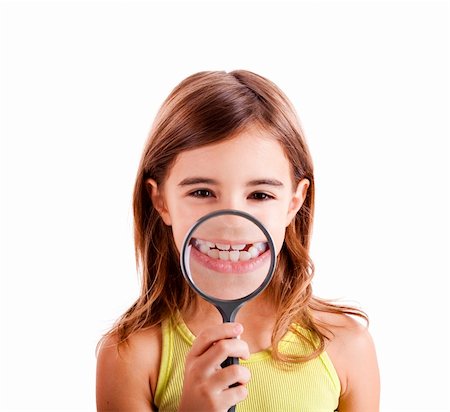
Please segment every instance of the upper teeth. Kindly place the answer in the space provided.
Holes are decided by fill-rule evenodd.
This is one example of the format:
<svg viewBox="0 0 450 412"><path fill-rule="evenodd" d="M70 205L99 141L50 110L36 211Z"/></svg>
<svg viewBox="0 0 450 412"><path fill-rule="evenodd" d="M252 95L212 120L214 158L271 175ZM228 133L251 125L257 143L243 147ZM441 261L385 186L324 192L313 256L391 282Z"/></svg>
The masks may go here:
<svg viewBox="0 0 450 412"><path fill-rule="evenodd" d="M267 244L264 242L256 242L247 246L246 244L225 244L215 243L199 239L195 239L195 244L197 248L201 253L205 254L214 259L229 260L234 262L241 261L246 261L258 256L266 250Z"/></svg>

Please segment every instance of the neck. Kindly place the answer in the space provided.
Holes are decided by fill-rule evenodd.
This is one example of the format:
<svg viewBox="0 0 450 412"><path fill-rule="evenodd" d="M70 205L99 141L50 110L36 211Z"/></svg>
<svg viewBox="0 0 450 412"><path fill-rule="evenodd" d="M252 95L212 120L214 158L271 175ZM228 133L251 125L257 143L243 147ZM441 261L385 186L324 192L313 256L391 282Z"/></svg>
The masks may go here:
<svg viewBox="0 0 450 412"><path fill-rule="evenodd" d="M242 339L247 341L250 347L250 352L256 352L270 347L272 331L276 320L276 310L264 294L244 304L238 312L235 320L244 326L244 332L242 335ZM223 321L219 311L211 304L205 301L198 296L195 302L186 312L181 314L185 323L196 337L207 325L221 324Z"/></svg>

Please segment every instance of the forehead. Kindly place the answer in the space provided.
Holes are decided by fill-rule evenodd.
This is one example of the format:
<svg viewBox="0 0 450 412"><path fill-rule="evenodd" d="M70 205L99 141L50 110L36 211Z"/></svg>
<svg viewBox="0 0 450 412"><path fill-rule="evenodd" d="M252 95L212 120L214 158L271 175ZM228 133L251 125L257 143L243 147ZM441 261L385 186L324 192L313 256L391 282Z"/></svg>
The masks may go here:
<svg viewBox="0 0 450 412"><path fill-rule="evenodd" d="M248 130L221 142L186 151L178 155L169 173L168 180L184 178L186 175L214 177L220 180L247 179L249 180L262 177L276 178L284 181L292 179L291 166L280 143L273 137L260 131L254 130Z"/></svg>

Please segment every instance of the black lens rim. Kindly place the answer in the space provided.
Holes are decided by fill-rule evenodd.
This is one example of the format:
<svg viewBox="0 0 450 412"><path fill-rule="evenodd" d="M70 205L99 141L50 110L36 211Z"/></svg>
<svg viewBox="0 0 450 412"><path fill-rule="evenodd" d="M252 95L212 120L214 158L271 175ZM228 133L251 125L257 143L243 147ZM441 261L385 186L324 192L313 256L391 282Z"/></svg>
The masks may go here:
<svg viewBox="0 0 450 412"><path fill-rule="evenodd" d="M240 306L244 303L252 299L261 293L268 285L273 277L276 261L276 255L274 242L269 232L266 228L257 218L246 212L233 209L222 209L207 214L199 219L189 230L184 239L182 249L180 255L180 262L182 273L191 288L205 300L217 306L223 304ZM251 293L243 297L236 299L220 299L210 296L199 289L192 279L189 265L190 255L188 247L196 229L207 220L217 217L223 215L232 215L245 218L255 224L266 236L270 251L271 256L271 260L268 272L263 282Z"/></svg>

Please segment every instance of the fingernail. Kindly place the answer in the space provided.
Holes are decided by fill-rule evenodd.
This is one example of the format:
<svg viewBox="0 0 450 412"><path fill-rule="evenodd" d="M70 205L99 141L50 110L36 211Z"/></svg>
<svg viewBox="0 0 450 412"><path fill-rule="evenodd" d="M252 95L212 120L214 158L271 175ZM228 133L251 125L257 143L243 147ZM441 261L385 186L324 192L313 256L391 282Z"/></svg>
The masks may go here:
<svg viewBox="0 0 450 412"><path fill-rule="evenodd" d="M240 324L236 324L234 328L234 332L239 335L240 334L243 332L243 326Z"/></svg>

